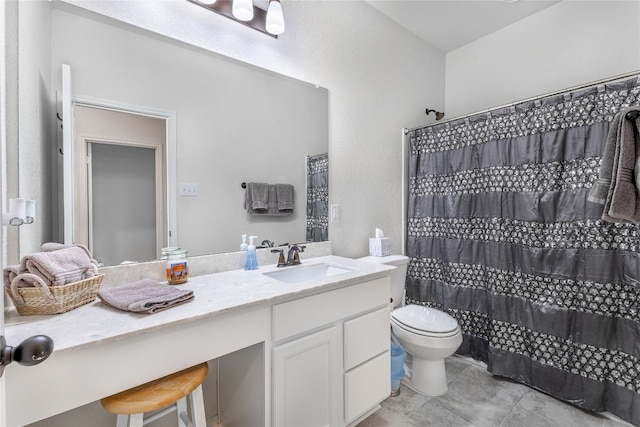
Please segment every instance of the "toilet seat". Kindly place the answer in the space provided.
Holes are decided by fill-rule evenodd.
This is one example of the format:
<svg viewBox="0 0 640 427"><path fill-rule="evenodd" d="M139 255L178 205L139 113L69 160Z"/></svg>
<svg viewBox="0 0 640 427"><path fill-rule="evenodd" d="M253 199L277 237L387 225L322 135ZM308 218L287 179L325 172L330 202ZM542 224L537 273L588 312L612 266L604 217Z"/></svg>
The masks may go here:
<svg viewBox="0 0 640 427"><path fill-rule="evenodd" d="M460 333L459 327L457 321L449 315L439 310L423 306L413 305L408 305L395 310L391 314L391 321L397 326L409 332L424 336L437 337L449 337Z"/></svg>

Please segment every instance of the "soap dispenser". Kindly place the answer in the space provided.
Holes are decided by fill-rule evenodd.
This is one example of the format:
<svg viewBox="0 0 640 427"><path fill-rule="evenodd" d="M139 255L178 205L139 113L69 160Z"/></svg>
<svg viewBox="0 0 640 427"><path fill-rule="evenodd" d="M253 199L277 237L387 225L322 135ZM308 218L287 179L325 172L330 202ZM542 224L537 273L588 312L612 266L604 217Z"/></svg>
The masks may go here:
<svg viewBox="0 0 640 427"><path fill-rule="evenodd" d="M241 238L242 240L240 246L241 255L240 256L240 268L242 268L245 266L246 262L248 248L247 239L247 235L242 233Z"/></svg>
<svg viewBox="0 0 640 427"><path fill-rule="evenodd" d="M249 236L249 244L247 250L247 255L245 264L244 269L247 270L254 270L258 269L258 263L256 253L256 247L254 243L254 239L258 236Z"/></svg>

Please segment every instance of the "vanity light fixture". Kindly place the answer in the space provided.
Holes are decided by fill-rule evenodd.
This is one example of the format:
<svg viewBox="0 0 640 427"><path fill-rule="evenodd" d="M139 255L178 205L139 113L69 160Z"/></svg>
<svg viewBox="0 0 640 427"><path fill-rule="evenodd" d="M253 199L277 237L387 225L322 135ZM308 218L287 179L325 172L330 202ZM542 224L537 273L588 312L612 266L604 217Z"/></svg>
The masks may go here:
<svg viewBox="0 0 640 427"><path fill-rule="evenodd" d="M285 29L284 17L280 0L205 0L187 0L190 2L222 15L228 18L275 38L284 33Z"/></svg>
<svg viewBox="0 0 640 427"><path fill-rule="evenodd" d="M232 13L235 18L239 20L244 22L252 20L254 16L253 5L252 0L233 0L232 5Z"/></svg>
<svg viewBox="0 0 640 427"><path fill-rule="evenodd" d="M30 200L19 198L11 198L9 201L9 212L5 213L2 213L2 225L5 226L7 225L18 226L25 224L32 224L35 220L35 200Z"/></svg>
<svg viewBox="0 0 640 427"><path fill-rule="evenodd" d="M266 21L266 28L268 32L275 35L279 35L284 33L285 29L284 18L281 5L280 0L270 0L267 12Z"/></svg>

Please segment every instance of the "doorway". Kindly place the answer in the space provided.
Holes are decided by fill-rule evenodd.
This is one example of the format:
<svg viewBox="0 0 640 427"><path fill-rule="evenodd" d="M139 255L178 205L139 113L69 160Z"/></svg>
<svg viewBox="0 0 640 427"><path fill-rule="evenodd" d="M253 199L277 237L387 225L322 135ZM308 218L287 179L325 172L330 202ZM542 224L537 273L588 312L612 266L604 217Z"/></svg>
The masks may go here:
<svg viewBox="0 0 640 427"><path fill-rule="evenodd" d="M126 262L137 262L157 259L161 248L168 245L168 221L166 213L167 199L167 124L165 118L155 117L124 111L118 111L90 106L74 105L74 163L75 201L74 242L84 244L91 250L95 259L102 265L114 265Z"/></svg>

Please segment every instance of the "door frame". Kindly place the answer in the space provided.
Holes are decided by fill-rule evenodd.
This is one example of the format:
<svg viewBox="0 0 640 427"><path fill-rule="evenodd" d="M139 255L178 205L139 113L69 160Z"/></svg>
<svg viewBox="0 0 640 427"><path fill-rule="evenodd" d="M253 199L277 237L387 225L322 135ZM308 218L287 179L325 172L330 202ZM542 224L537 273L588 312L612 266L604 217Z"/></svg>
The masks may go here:
<svg viewBox="0 0 640 427"><path fill-rule="evenodd" d="M166 124L166 146L165 150L166 166L165 183L167 196L166 199L166 212L168 229L164 231L168 246L177 246L177 190L176 179L177 147L176 124L176 111L165 110L115 101L80 95L76 95L73 101L73 105L141 115L164 119ZM75 175L74 171L70 172Z"/></svg>
<svg viewBox="0 0 640 427"><path fill-rule="evenodd" d="M0 62L0 196L0 213L5 212L8 202L6 184L7 178L6 173L6 157L7 127L10 125L7 116L7 49L6 44L8 36L8 32L6 28L7 12L6 2L0 2L0 21L3 25L0 31L0 58L3 58ZM6 388L4 374L0 378L0 425L6 425ZM5 227L0 225L0 268L4 269L4 264L6 260L7 247L7 243L5 239ZM0 335L4 336L4 291L0 296L0 303L2 306L2 312L0 312Z"/></svg>
<svg viewBox="0 0 640 427"><path fill-rule="evenodd" d="M154 179L156 184L155 190L156 210L155 222L156 226L154 253L159 254L165 242L166 237L165 232L168 226L165 216L166 182L166 162L165 151L166 141L161 144L134 142L105 138L83 137L81 143L86 155L86 166L84 170L86 185L82 194L78 194L78 205L75 212L80 213L77 217L77 223L81 222L80 218L86 219L86 223L82 224L87 228L83 230L76 229L78 233L88 244L89 250L94 254L93 203L93 190L92 186L93 172L93 159L92 148L93 144L120 146L153 150L155 173Z"/></svg>

